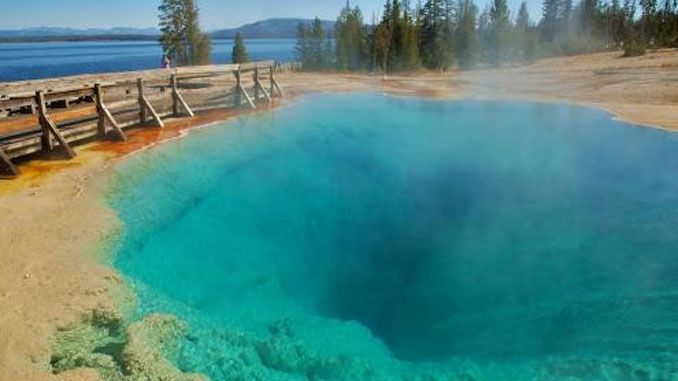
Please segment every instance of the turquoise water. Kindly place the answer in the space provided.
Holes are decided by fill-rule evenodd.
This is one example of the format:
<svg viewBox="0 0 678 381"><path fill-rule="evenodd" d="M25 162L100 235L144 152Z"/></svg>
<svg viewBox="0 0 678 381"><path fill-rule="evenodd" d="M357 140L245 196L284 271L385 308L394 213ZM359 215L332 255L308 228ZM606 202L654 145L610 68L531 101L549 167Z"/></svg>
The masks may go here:
<svg viewBox="0 0 678 381"><path fill-rule="evenodd" d="M206 373L216 380L242 379L509 380L656 380L678 378L676 355L678 348L678 135L617 122L604 112L572 106L523 103L437 101L356 94L311 96L283 109L243 118L195 132L190 136L137 155L121 165L111 199L127 230L118 247L117 267L129 278L139 295L139 317L152 312L171 312L189 323L191 330L176 361L182 370Z"/></svg>

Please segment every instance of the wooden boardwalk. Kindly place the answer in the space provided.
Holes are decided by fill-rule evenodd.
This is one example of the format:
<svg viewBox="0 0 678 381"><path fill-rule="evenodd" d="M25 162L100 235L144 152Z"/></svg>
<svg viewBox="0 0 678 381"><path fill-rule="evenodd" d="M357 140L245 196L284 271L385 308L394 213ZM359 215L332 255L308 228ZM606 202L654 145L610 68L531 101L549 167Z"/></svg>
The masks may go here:
<svg viewBox="0 0 678 381"><path fill-rule="evenodd" d="M163 117L194 117L196 111L219 108L240 107L255 108L260 102L271 103L273 97L281 97L285 94L276 79L276 68L272 60L239 65L220 65L102 74L86 75L42 80L0 83L0 177L14 177L20 174L13 160L20 158L25 159L37 155L58 156L67 159L75 157L74 144L96 140L126 140L125 129L133 126L164 127ZM287 70L291 68L284 67L277 70Z"/></svg>

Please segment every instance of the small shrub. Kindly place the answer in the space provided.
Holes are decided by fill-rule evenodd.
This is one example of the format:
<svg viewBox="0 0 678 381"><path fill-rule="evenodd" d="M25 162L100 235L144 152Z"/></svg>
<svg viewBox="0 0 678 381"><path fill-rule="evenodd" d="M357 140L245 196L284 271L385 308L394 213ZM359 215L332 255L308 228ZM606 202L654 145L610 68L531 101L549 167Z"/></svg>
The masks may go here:
<svg viewBox="0 0 678 381"><path fill-rule="evenodd" d="M635 39L625 42L623 47L624 53L623 57L632 57L641 56L645 55L646 51L646 47L644 43Z"/></svg>

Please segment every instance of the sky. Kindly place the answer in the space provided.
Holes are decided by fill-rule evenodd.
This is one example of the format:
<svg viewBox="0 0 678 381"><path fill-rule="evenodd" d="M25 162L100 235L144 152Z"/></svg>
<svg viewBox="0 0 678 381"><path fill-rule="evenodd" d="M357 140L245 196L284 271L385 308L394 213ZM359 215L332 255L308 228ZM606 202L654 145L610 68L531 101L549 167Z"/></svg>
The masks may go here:
<svg viewBox="0 0 678 381"><path fill-rule="evenodd" d="M22 1L10 0L3 0L0 16L0 29L18 29L43 26L54 27L69 27L78 29L91 28L130 27L154 27L157 23L157 6L162 2L158 0L112 0L107 1L67 0L33 0L28 8ZM247 0L238 2L231 0L197 0L201 10L201 21L203 29L212 30L235 27L269 18L285 17L310 18L317 16L323 19L335 19L346 0ZM361 6L366 22L370 22L374 12L380 14L385 0L352 0L350 4ZM528 6L535 17L539 14L540 0L528 0ZM508 0L510 10L515 13L521 0ZM481 11L489 0L475 0Z"/></svg>

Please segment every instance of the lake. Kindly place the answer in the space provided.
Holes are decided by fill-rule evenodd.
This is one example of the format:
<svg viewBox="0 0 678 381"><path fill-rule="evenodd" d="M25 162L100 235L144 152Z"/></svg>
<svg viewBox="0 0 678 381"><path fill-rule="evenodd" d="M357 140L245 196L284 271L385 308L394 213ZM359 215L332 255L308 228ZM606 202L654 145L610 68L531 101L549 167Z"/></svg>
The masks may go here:
<svg viewBox="0 0 678 381"><path fill-rule="evenodd" d="M140 297L136 319L155 312L172 313L188 323L191 331L174 360L182 370L209 374L214 379L303 380L307 379L386 380L631 380L676 379L675 355L678 336L678 212L678 135L617 122L604 112L575 106L505 102L437 101L366 94L310 96L279 110L238 118L134 156L120 166L108 200L124 224L124 234L116 245L116 267L126 276Z"/></svg>
<svg viewBox="0 0 678 381"><path fill-rule="evenodd" d="M84 42L62 43L32 43L0 44L0 81L11 81L46 78L81 74L128 71L159 68L163 50L157 42L147 41L145 42ZM248 40L246 44L252 60L274 60L285 62L294 61L294 52L295 40ZM231 62L231 51L234 44L231 40L213 40L212 62L216 64L226 64Z"/></svg>

